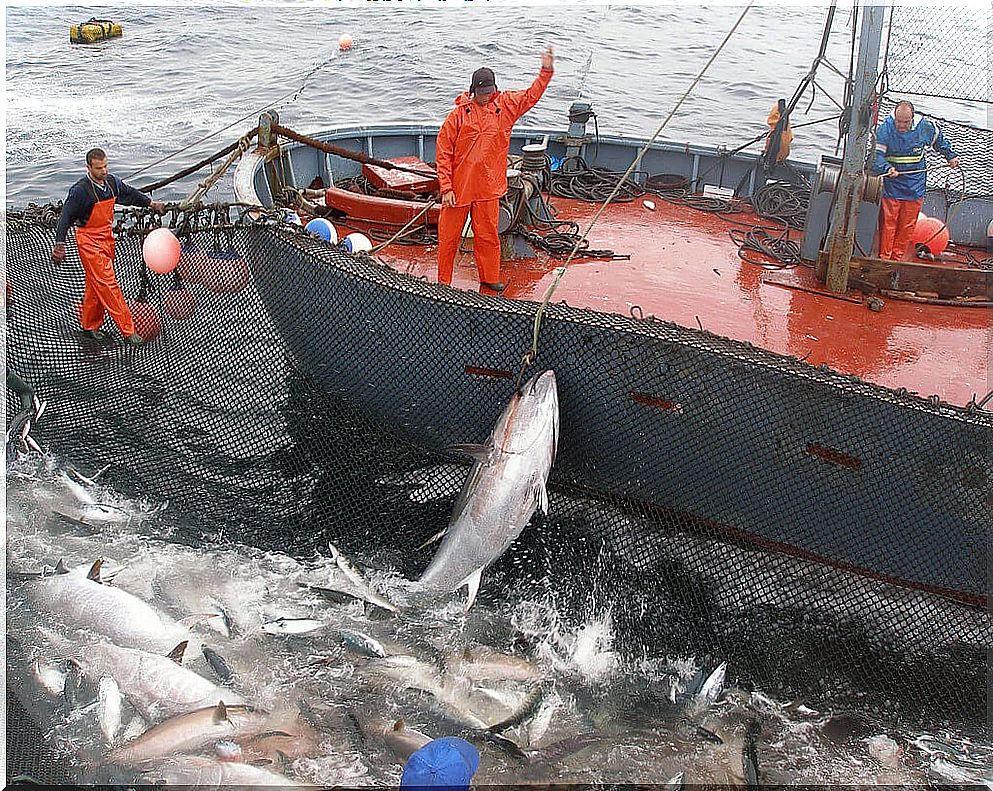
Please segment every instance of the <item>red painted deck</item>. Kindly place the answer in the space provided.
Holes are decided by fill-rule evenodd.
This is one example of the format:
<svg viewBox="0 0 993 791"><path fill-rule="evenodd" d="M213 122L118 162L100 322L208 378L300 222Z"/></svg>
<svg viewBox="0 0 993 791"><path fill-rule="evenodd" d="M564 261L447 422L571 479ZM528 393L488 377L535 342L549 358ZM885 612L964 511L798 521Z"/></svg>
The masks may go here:
<svg viewBox="0 0 993 791"><path fill-rule="evenodd" d="M906 388L923 396L936 395L949 403L963 405L993 388L993 309L977 307L937 306L887 299L881 312L870 311L857 291L842 299L823 292L809 267L797 267L774 271L741 261L727 231L733 226L719 217L655 199L656 211L647 210L640 202L612 205L589 234L590 247L632 255L630 261L577 260L571 263L552 300L601 311L630 315L632 307L687 327L703 329L783 354L795 356L891 388ZM504 262L505 298L541 301L560 262L541 252L538 259ZM378 256L399 270L436 279L436 248L393 246ZM560 219L575 219L584 230L598 207L572 200L554 199ZM457 258L453 287L479 290L471 252Z"/></svg>

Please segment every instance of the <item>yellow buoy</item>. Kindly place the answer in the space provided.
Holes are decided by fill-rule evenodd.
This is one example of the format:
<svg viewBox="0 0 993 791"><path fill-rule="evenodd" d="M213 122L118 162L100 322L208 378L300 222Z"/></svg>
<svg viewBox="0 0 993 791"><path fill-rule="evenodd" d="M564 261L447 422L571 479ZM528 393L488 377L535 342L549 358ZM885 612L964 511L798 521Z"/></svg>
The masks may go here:
<svg viewBox="0 0 993 791"><path fill-rule="evenodd" d="M92 18L88 21L70 26L70 43L92 43L122 36L122 26L114 21Z"/></svg>

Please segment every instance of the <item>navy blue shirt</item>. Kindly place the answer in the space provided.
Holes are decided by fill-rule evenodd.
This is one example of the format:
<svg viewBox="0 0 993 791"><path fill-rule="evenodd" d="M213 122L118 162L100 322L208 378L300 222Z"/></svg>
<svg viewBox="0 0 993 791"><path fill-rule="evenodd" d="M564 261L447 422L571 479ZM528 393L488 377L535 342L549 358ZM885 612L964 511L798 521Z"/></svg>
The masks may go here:
<svg viewBox="0 0 993 791"><path fill-rule="evenodd" d="M56 230L56 244L64 244L70 225L83 226L88 222L93 208L98 200L106 200L113 195L119 204L148 207L152 199L147 195L131 187L115 176L108 174L103 188L96 184L86 175L74 184L69 191Z"/></svg>

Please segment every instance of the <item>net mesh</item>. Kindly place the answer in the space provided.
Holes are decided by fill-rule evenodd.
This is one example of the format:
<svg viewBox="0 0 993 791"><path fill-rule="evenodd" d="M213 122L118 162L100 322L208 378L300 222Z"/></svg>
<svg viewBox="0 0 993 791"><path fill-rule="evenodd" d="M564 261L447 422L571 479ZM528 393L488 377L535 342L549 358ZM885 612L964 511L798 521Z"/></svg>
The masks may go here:
<svg viewBox="0 0 993 791"><path fill-rule="evenodd" d="M986 652L993 635L984 602L992 488L990 414L887 391L742 344L654 320L637 320L552 305L544 321L542 351L533 368L554 368L558 375L562 438L552 474L550 514L540 515L493 568L481 597L508 602L543 590L578 622L593 605L611 611L625 657L702 654L726 659L733 682L840 706L863 706L912 720L982 723L986 715ZM162 322L160 337L143 348L79 337L76 305L84 283L74 246L61 268L50 263L56 210L38 207L7 215L7 363L51 404L33 433L43 446L65 459L83 459L94 469L110 463L114 488L171 504L159 517L163 530L189 542L239 542L308 556L333 540L346 551L382 554L412 579L424 568L432 549L416 550L446 522L468 466L441 450L451 442L484 440L512 390L522 351L528 344L536 305L496 301L409 278L367 257L354 257L289 228L226 220L224 211L182 215L173 224L185 247L178 275L150 276L141 260L144 214L133 210L119 226L116 266L124 294L143 294ZM38 748L19 716L41 717L23 667L9 651L8 706L8 775L38 772ZM925 576L937 587L969 592L974 607L849 571L854 559L872 559L886 575ZM847 557L827 556L827 534L848 531ZM801 556L788 551L775 537L792 536L809 550ZM448 493L440 497L410 495L421 485ZM875 507L903 499L904 511ZM8 392L8 415L18 408Z"/></svg>
<svg viewBox="0 0 993 791"><path fill-rule="evenodd" d="M990 54L993 49L993 19L988 8L979 5L943 6L939 11L923 6L897 5L892 8L887 64L890 91L921 96L957 99L988 103L992 101L990 80L991 68Z"/></svg>
<svg viewBox="0 0 993 791"><path fill-rule="evenodd" d="M880 105L880 118L892 111L896 101L911 100L918 113L935 121L960 158L962 168L957 171L948 168L944 158L931 149L927 149L928 189L946 190L959 196L993 197L993 132L990 128L989 113L993 103L993 87L990 54L993 48L993 21L988 8L944 6L940 11L906 5L896 5L892 9L886 58L884 97ZM977 112L983 102L987 105L981 115Z"/></svg>

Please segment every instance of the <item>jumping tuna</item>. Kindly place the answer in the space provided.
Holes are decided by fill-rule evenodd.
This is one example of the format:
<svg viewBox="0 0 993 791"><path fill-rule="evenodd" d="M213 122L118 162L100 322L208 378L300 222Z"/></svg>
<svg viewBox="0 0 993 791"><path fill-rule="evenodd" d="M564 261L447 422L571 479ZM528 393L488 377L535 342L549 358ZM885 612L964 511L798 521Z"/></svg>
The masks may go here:
<svg viewBox="0 0 993 791"><path fill-rule="evenodd" d="M486 445L463 445L452 449L467 453L476 460L458 498L441 547L419 580L424 589L451 592L468 585L468 607L474 602L484 570L498 559L518 537L539 507L546 514L548 510L547 479L555 457L559 427L558 404L555 374L549 370L529 380L512 398L499 419Z"/></svg>

